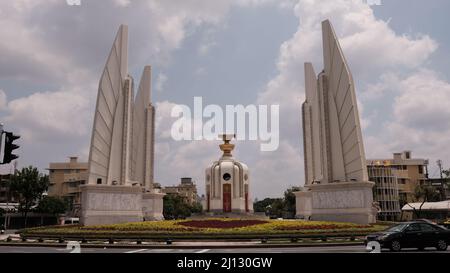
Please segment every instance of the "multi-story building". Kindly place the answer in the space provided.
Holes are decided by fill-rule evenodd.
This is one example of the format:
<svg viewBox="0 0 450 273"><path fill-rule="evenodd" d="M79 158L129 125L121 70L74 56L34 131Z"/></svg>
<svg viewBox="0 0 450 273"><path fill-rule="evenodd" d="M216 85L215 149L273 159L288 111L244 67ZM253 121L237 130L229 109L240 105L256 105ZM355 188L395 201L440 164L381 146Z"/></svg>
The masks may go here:
<svg viewBox="0 0 450 273"><path fill-rule="evenodd" d="M401 211L399 199L399 189L398 185L397 178L393 172L391 167L382 165L375 162L368 162L367 169L368 167L368 172L369 180L375 183L373 190L374 196L374 201L378 202L381 210L378 214L378 219L388 221L393 221L398 220L401 214Z"/></svg>
<svg viewBox="0 0 450 273"><path fill-rule="evenodd" d="M88 163L84 162L78 162L78 157L70 157L70 161L61 163L50 163L48 167L50 184L48 192L48 196L54 196L62 198L68 201L71 205L71 209L74 214L78 214L81 202L81 196L80 185L84 184L88 176Z"/></svg>
<svg viewBox="0 0 450 273"><path fill-rule="evenodd" d="M392 174L397 178L398 188L400 207L407 203L416 201L414 195L416 187L425 181L428 177L428 159L412 158L412 154L411 151L405 151L400 153L394 153L392 159L371 159L367 160L367 166L373 166L375 165L388 167L392 170Z"/></svg>
<svg viewBox="0 0 450 273"><path fill-rule="evenodd" d="M436 191L440 192L440 199L443 200L450 200L450 178L430 178L422 182L426 185L428 185L436 189Z"/></svg>
<svg viewBox="0 0 450 273"><path fill-rule="evenodd" d="M11 174L0 174L0 203L14 203L18 202L18 196L15 194L11 193L9 185L9 183L8 183L11 177Z"/></svg>
<svg viewBox="0 0 450 273"><path fill-rule="evenodd" d="M10 178L10 174L6 174L8 175L0 175L0 203L5 203L10 202L10 192L8 184L8 182Z"/></svg>
<svg viewBox="0 0 450 273"><path fill-rule="evenodd" d="M196 185L192 178L186 178L181 178L181 183L177 186L168 186L163 189L162 190L163 193L170 194L175 194L179 195L184 198L189 204L193 204L197 202L198 202L198 198Z"/></svg>

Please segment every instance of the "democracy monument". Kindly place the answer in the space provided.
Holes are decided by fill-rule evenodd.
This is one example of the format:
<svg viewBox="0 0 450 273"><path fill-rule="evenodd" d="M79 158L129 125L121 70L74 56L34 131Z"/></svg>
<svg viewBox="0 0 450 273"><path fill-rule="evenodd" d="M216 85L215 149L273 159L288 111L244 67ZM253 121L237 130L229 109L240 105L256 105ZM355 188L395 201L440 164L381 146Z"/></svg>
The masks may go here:
<svg viewBox="0 0 450 273"><path fill-rule="evenodd" d="M376 219L376 213L372 207L373 203L372 187L374 183L368 181L367 168L354 83L352 76L333 28L330 22L327 20L322 23L324 66L324 70L317 76L311 63L305 63L305 87L306 99L302 106L304 151L305 184L302 190L296 193L296 213L298 218L314 220L349 222L364 224L374 223Z"/></svg>
<svg viewBox="0 0 450 273"><path fill-rule="evenodd" d="M145 66L135 98L134 93L134 80L128 73L128 27L122 24L118 32L100 80L94 119L89 156L88 183L81 187L81 225L109 224L163 219L163 194L153 186L154 180L155 109L151 102L151 67ZM305 186L296 194L296 216L300 219L346 222L365 224L374 223L376 219L372 193L373 182L369 182L357 103L353 79L331 23L327 20L322 22L324 70L317 76L311 63L305 63L305 87L306 99L302 106L304 150ZM205 170L206 203L204 209L210 215L253 215L253 204L250 193L249 167L234 158L231 153L235 146L229 142L237 136L224 134L219 136L225 142L219 146L224 155Z"/></svg>
<svg viewBox="0 0 450 273"><path fill-rule="evenodd" d="M146 220L163 220L163 194L153 188L154 178L154 129L155 109L151 102L151 67L145 66L136 96L134 100L134 80L128 73L128 27L122 24L118 32L100 80L94 118L88 164L88 181L86 185L81 186L81 224L88 225L108 224L126 222L134 222Z"/></svg>

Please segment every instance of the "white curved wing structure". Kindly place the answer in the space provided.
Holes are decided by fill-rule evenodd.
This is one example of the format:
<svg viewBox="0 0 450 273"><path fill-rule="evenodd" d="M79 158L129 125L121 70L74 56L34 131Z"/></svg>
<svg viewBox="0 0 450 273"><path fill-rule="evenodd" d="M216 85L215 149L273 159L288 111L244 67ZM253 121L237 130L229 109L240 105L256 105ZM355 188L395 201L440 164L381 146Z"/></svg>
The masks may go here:
<svg viewBox="0 0 450 273"><path fill-rule="evenodd" d="M317 79L312 63L305 63L305 84L306 100L302 106L303 141L304 149L305 179L306 186L322 176L320 149L319 126L315 125L320 124L319 107L317 95Z"/></svg>
<svg viewBox="0 0 450 273"><path fill-rule="evenodd" d="M327 20L322 23L324 60L325 69L316 79L311 63L305 64L305 70L306 100L303 106L304 149L305 155L305 185L318 181L322 184L337 182L352 181L368 181L367 170L358 109L353 79L333 28L330 22Z"/></svg>
<svg viewBox="0 0 450 273"><path fill-rule="evenodd" d="M105 67L100 81L93 127L89 157L89 184L125 184L128 178L129 164L130 137L131 115L128 114L132 106L133 90L133 84L132 80L128 75L128 30L127 26L121 25L116 37Z"/></svg>
<svg viewBox="0 0 450 273"><path fill-rule="evenodd" d="M155 110L151 103L151 66L146 66L142 75L134 107L133 118L133 137L131 169L131 173L132 179L139 182L149 191L152 187L153 180L154 150L154 126Z"/></svg>
<svg viewBox="0 0 450 273"><path fill-rule="evenodd" d="M128 75L128 26L121 25L108 58L100 81L93 125L89 158L89 172L88 185L81 185L81 212L80 223L86 225L113 224L127 222L138 222L144 220L163 220L163 194L153 188L154 114L154 110L150 100L150 85L151 70L149 66L144 69L136 101L134 101L134 89L132 77Z"/></svg>

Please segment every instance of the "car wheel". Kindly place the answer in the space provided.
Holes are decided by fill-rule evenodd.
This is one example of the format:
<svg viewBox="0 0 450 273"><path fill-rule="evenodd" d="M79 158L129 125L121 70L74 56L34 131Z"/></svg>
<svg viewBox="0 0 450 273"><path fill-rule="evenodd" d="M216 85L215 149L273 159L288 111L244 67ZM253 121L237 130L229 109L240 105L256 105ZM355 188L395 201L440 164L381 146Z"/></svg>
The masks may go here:
<svg viewBox="0 0 450 273"><path fill-rule="evenodd" d="M444 240L439 240L437 243L437 247L436 245L437 250L442 251L446 251L448 247L448 245L446 241Z"/></svg>
<svg viewBox="0 0 450 273"><path fill-rule="evenodd" d="M401 245L399 241L395 240L391 242L390 248L391 250L396 252L401 250Z"/></svg>

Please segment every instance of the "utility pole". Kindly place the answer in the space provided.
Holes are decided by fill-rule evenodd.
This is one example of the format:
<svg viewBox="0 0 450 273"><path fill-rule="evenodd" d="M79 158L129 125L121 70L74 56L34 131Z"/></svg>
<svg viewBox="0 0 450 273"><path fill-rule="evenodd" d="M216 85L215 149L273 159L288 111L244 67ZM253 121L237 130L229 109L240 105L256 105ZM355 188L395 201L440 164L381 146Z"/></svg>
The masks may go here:
<svg viewBox="0 0 450 273"><path fill-rule="evenodd" d="M442 160L438 159L440 160L437 160L437 164L439 168L440 176L441 179L443 179L443 175L442 164Z"/></svg>
<svg viewBox="0 0 450 273"><path fill-rule="evenodd" d="M9 197L7 194L6 199L7 199L6 202L7 202L5 215L4 216L4 221L3 228L0 229L2 233L6 232L7 218L8 215L7 214L9 207L8 201ZM0 123L0 156L1 154L2 145L3 135L3 127L4 127L3 123ZM2 179L2 175L0 175L0 180ZM2 182L1 180L0 183Z"/></svg>
<svg viewBox="0 0 450 273"><path fill-rule="evenodd" d="M0 156L1 154L2 144L3 134L4 130L3 132L3 127L4 127L3 123L0 123Z"/></svg>

